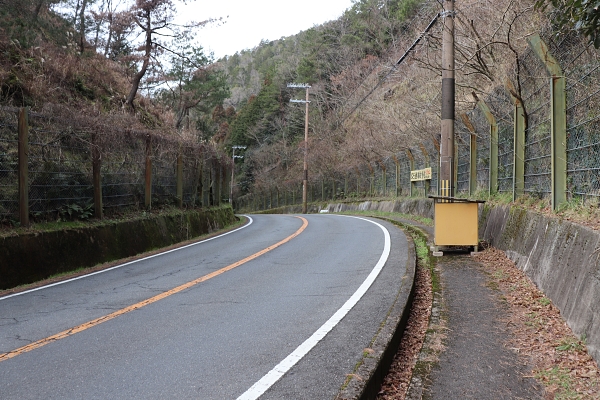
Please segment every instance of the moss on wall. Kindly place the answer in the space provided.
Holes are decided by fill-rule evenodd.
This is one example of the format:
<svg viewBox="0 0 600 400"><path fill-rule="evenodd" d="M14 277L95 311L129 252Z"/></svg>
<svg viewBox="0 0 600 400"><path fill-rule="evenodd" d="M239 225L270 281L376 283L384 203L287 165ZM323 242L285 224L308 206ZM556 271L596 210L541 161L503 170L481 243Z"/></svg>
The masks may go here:
<svg viewBox="0 0 600 400"><path fill-rule="evenodd" d="M61 230L10 237L0 239L0 289L5 289L37 281L58 273L69 271L131 256L150 250L167 246L196 237L224 227L236 221L231 207L223 207L206 210L177 211L164 215L152 216L86 228Z"/></svg>

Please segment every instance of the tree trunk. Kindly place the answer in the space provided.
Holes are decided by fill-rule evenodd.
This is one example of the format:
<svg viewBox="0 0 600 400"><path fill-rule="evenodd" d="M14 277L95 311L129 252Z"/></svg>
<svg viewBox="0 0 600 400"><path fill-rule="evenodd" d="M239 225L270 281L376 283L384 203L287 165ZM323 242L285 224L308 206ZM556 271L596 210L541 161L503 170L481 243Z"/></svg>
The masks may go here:
<svg viewBox="0 0 600 400"><path fill-rule="evenodd" d="M77 20L77 18L79 14L80 4L80 0L77 0L76 6L75 8L75 12L72 19L72 23L75 27Z"/></svg>
<svg viewBox="0 0 600 400"><path fill-rule="evenodd" d="M34 13L34 21L37 21L39 14L43 5L44 5L45 1L46 0L39 0L36 6Z"/></svg>
<svg viewBox="0 0 600 400"><path fill-rule="evenodd" d="M102 1L102 5L100 9L100 18L96 23L96 28L94 42L94 47L97 52L98 45L99 35L99 34L103 21L104 23L105 16L105 12L104 14L106 3L106 1Z"/></svg>
<svg viewBox="0 0 600 400"><path fill-rule="evenodd" d="M151 15L149 11L146 11L145 20L146 18L146 26L143 28L145 32L146 36L145 51L142 67L138 73L134 77L132 83L132 87L128 96L126 100L125 105L129 107L132 111L136 109L135 108L133 102L138 91L141 80L144 76L148 68L152 46L152 38L151 19Z"/></svg>
<svg viewBox="0 0 600 400"><path fill-rule="evenodd" d="M112 39L113 29L113 12L109 8L109 12L107 16L108 28L108 35L104 51L104 56L106 57L108 56L111 43Z"/></svg>
<svg viewBox="0 0 600 400"><path fill-rule="evenodd" d="M88 0L82 0L80 12L79 17L79 25L80 41L80 53L83 53L85 49L85 9L87 5Z"/></svg>

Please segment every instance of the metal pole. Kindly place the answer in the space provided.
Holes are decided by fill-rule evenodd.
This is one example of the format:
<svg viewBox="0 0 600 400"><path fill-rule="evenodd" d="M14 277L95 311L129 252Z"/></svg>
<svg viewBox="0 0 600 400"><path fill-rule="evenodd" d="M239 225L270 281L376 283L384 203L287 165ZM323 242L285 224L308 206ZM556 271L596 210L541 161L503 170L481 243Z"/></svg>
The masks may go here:
<svg viewBox="0 0 600 400"><path fill-rule="evenodd" d="M454 51L454 0L444 0L444 11L442 14L444 21L442 52L442 101L441 116L442 114L441 129L440 166L440 175L441 181L447 181L441 186L447 189L440 195L453 197L454 195L454 126L455 102L455 74Z"/></svg>
<svg viewBox="0 0 600 400"><path fill-rule="evenodd" d="M235 145L237 146L232 146L232 170L231 174L230 193L229 202L233 209L233 194L234 182L235 160L237 158L244 158L244 156L236 156L235 154L235 150L238 149L246 149L246 146L239 146Z"/></svg>
<svg viewBox="0 0 600 400"><path fill-rule="evenodd" d="M307 203L308 181L308 169L307 165L308 149L308 135L309 113L309 87L306 87L306 92L305 115L305 132L304 155L304 163L303 168L304 172L303 179L303 198L302 213L305 214L307 213Z"/></svg>

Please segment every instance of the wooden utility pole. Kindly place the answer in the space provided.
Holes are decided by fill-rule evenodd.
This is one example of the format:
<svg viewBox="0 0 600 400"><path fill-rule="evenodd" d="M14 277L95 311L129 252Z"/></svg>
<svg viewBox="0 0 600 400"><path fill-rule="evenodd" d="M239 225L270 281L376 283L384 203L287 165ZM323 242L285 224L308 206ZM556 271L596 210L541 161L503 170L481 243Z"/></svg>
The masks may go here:
<svg viewBox="0 0 600 400"><path fill-rule="evenodd" d="M454 197L454 128L455 104L455 74L454 51L454 0L444 0L444 12L441 14L444 20L442 54L442 78L441 135L440 158L440 174L441 188L440 195Z"/></svg>
<svg viewBox="0 0 600 400"><path fill-rule="evenodd" d="M305 103L305 130L304 153L303 185L302 213L305 214L308 212L307 206L308 184L308 138L309 116L309 91L310 85L306 83L288 83L287 88L301 88L306 89L306 100L297 100L291 99L290 102L295 103Z"/></svg>
<svg viewBox="0 0 600 400"><path fill-rule="evenodd" d="M307 215L308 211L307 205L308 183L308 137L309 115L309 90L310 86L307 86L306 89L305 112L305 137L304 150L303 173L303 196L302 213Z"/></svg>

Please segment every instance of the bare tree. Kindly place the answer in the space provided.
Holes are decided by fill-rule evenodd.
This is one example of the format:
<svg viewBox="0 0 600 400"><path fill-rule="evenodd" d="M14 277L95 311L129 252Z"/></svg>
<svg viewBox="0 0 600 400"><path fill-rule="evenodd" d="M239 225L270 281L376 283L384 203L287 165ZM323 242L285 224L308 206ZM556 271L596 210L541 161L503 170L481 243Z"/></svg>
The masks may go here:
<svg viewBox="0 0 600 400"><path fill-rule="evenodd" d="M134 102L142 80L147 73L153 61L159 64L158 55L163 52L172 52L164 38L188 38L191 30L202 26L213 20L209 20L202 22L192 22L186 25L179 25L175 23L176 9L174 0L136 0L135 6L131 8L130 13L132 22L137 28L141 30L142 41L137 49L141 53L136 57L137 65L139 62L139 68L132 78L131 87L130 91L125 101L125 106L134 111Z"/></svg>

